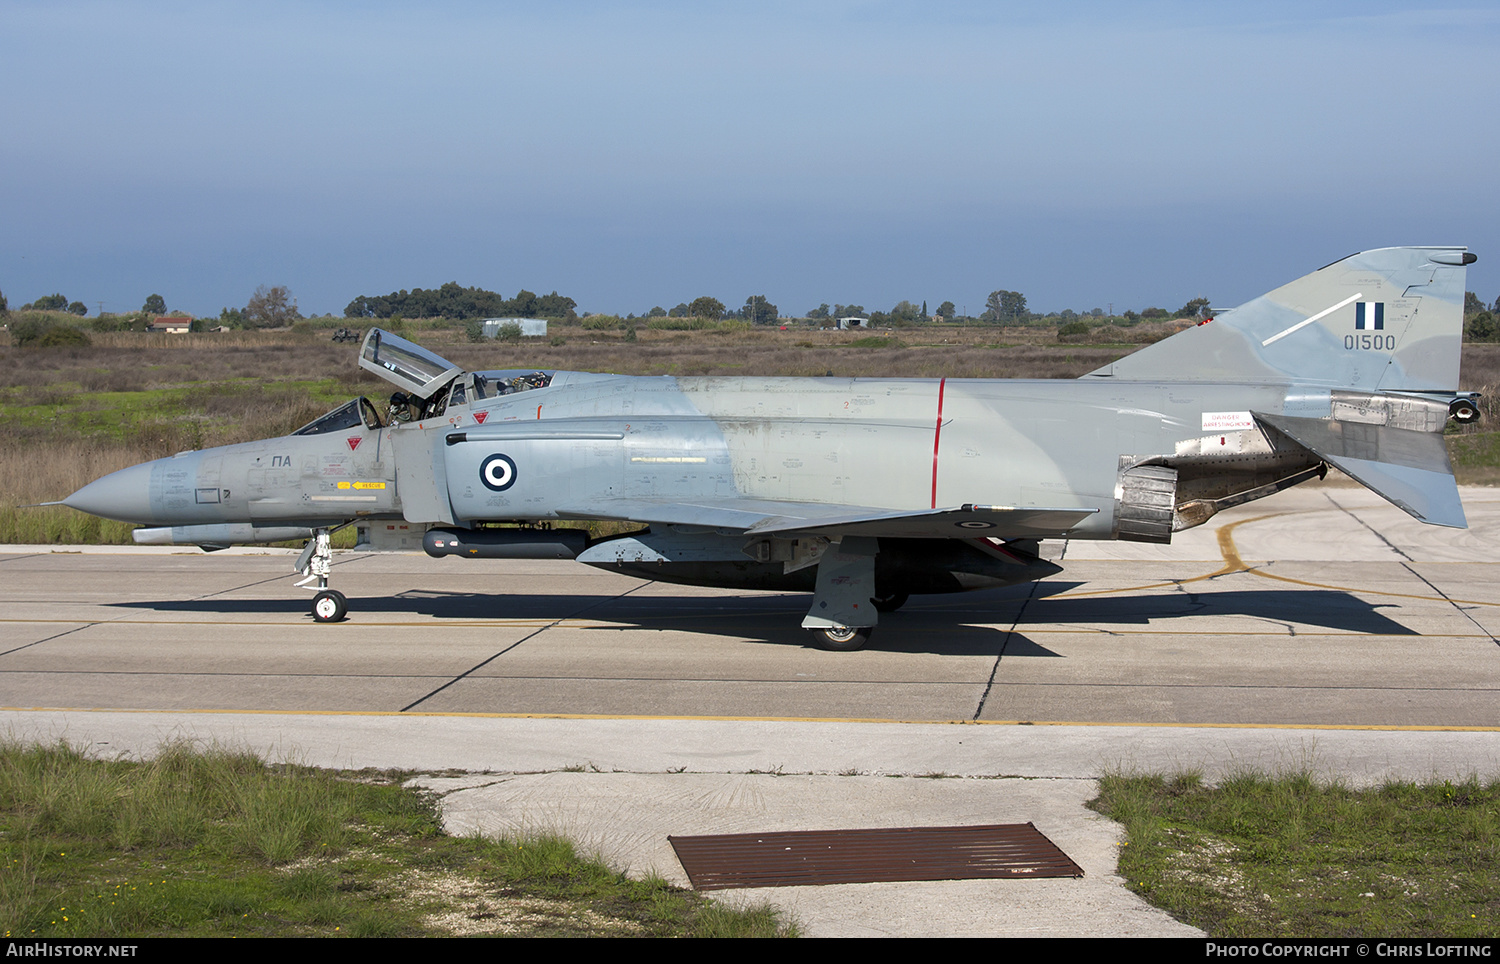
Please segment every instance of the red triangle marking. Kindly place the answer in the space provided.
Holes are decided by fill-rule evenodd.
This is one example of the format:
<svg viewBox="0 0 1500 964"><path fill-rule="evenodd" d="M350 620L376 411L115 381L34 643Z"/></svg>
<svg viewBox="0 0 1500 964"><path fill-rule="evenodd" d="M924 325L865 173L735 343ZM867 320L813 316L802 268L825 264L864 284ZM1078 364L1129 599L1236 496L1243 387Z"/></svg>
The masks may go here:
<svg viewBox="0 0 1500 964"><path fill-rule="evenodd" d="M487 418L488 412L486 411L480 411L472 413L477 424L483 424Z"/></svg>
<svg viewBox="0 0 1500 964"><path fill-rule="evenodd" d="M351 451L356 450L362 441L362 437L348 437L346 440Z"/></svg>

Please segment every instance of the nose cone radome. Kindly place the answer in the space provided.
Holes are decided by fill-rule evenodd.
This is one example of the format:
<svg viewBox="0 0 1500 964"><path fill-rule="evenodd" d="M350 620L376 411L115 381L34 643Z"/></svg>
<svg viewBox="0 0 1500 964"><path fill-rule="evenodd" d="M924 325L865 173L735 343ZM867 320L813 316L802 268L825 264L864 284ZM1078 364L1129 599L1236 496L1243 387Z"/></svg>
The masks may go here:
<svg viewBox="0 0 1500 964"><path fill-rule="evenodd" d="M151 506L151 484L153 464L148 462L117 471L88 484L63 500L63 504L93 515L125 522L146 523L155 521Z"/></svg>

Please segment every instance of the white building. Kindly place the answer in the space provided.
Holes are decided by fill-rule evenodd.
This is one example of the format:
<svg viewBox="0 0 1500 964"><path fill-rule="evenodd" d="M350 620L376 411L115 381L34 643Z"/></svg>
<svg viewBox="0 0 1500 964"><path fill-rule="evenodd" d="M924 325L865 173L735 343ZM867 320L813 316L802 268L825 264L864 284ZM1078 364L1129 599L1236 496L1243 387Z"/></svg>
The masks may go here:
<svg viewBox="0 0 1500 964"><path fill-rule="evenodd" d="M483 333L486 338L496 338L501 327L508 324L513 324L519 327L523 336L532 337L543 337L547 335L547 319L523 318L488 318L483 320Z"/></svg>

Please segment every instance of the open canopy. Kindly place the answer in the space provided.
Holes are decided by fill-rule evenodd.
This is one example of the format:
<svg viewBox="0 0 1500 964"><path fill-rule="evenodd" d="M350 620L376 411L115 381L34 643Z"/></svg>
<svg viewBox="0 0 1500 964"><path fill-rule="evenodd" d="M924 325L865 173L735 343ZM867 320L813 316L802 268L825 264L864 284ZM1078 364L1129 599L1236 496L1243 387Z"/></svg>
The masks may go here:
<svg viewBox="0 0 1500 964"><path fill-rule="evenodd" d="M362 347L359 360L360 367L383 378L409 394L424 401L431 399L463 371L459 367L414 343L379 328L372 328L367 334Z"/></svg>

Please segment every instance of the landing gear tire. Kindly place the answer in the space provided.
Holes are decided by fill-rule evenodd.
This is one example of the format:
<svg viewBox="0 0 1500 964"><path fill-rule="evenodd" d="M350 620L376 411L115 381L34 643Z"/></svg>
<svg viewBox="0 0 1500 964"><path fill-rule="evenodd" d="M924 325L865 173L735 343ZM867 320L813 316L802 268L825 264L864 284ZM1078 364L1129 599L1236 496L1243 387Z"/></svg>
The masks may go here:
<svg viewBox="0 0 1500 964"><path fill-rule="evenodd" d="M897 611L909 601L909 593L895 593L890 595L879 597L873 597L872 601L879 613L891 613Z"/></svg>
<svg viewBox="0 0 1500 964"><path fill-rule="evenodd" d="M874 627L831 627L815 631L820 648L828 651L843 652L851 652L859 650L865 646Z"/></svg>
<svg viewBox="0 0 1500 964"><path fill-rule="evenodd" d="M347 599L342 593L336 590L323 590L316 595L312 604L312 616L316 622L325 623L342 621L347 615Z"/></svg>

